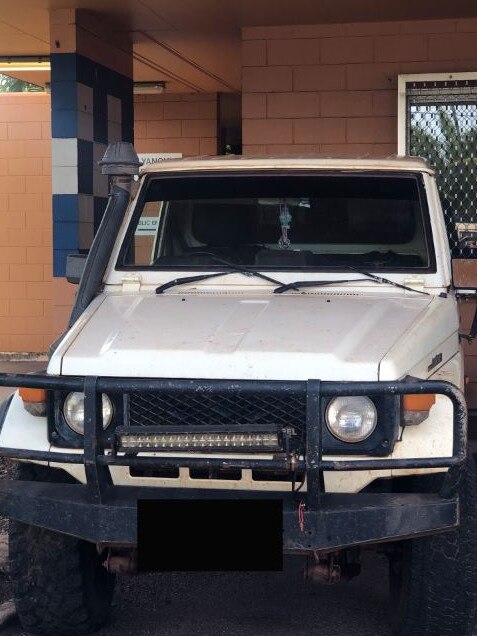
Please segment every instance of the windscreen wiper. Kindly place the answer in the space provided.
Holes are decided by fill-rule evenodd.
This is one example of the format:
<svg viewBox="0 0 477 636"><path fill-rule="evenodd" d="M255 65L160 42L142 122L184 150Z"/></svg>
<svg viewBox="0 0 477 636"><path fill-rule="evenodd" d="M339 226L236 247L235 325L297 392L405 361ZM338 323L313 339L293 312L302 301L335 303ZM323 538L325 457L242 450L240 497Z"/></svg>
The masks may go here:
<svg viewBox="0 0 477 636"><path fill-rule="evenodd" d="M244 266L239 265L217 256L212 252L203 251L205 252L196 252L194 253L199 254L211 256L212 261L222 265L226 266L232 270L231 273L242 273L246 275L253 276L263 279L274 284L282 285L283 283L258 271L249 268Z"/></svg>
<svg viewBox="0 0 477 636"><path fill-rule="evenodd" d="M233 272L227 271L225 272L219 272L208 274L204 274L192 276L188 276L174 279L157 287L156 290L156 294L162 294L166 290L175 286L204 280L215 277L227 275Z"/></svg>
<svg viewBox="0 0 477 636"><path fill-rule="evenodd" d="M379 284L387 284L409 291L425 295L431 295L427 292L415 289L383 277L372 274L366 271L361 271L351 266L346 266L346 269L349 269L366 278L347 279L337 280L305 281L296 281L290 284L282 285L274 290L274 293L280 294L292 289L307 287L318 287L336 284L360 282L362 281L371 280Z"/></svg>
<svg viewBox="0 0 477 636"><path fill-rule="evenodd" d="M246 276L255 277L265 280L275 285L283 286L283 283L260 272L239 266L217 257L213 253L205 252L200 252L200 254L206 254L213 257L211 260L226 266L228 269L224 271L206 274L201 274L192 276L188 276L175 279L163 284L156 288L156 294L161 294L166 290L172 287L184 284L196 282L216 277L228 275L234 273L240 273ZM294 288L293 284L290 288Z"/></svg>
<svg viewBox="0 0 477 636"><path fill-rule="evenodd" d="M318 287L336 284L364 281L368 280L366 277L361 279L353 279L331 280L317 280L315 281L311 280L295 281L291 283L282 285L274 289L273 293L278 294L283 293L292 289L296 289L308 287Z"/></svg>
<svg viewBox="0 0 477 636"><path fill-rule="evenodd" d="M352 266L347 266L347 268L359 274L377 282L381 284L388 284L395 287L400 288L404 290L414 292L425 295L430 295L429 292L418 290L383 277L375 275L369 272L365 271L361 271L357 269Z"/></svg>

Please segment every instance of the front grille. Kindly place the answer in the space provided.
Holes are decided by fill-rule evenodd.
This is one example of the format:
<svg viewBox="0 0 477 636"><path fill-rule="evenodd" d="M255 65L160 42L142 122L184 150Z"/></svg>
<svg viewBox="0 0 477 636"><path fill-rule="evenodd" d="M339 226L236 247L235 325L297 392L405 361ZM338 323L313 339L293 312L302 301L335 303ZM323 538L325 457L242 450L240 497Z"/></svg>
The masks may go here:
<svg viewBox="0 0 477 636"><path fill-rule="evenodd" d="M276 426L278 431L286 433L293 441L293 446L301 445L304 439L306 415L306 391L283 392L245 391L238 388L236 390L216 391L194 389L181 391L146 393L129 393L129 425L145 427L151 426L178 427L223 427L224 431L229 427L243 427L244 431L252 431L256 426L271 425Z"/></svg>

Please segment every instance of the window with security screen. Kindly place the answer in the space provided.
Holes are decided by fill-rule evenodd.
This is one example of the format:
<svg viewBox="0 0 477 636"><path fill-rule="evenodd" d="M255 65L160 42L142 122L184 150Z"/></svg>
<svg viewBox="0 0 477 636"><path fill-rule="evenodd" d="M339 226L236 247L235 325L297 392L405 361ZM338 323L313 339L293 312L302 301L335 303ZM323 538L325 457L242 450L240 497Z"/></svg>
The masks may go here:
<svg viewBox="0 0 477 636"><path fill-rule="evenodd" d="M425 158L435 170L453 258L477 258L477 75L466 74L415 76L400 76L399 152Z"/></svg>

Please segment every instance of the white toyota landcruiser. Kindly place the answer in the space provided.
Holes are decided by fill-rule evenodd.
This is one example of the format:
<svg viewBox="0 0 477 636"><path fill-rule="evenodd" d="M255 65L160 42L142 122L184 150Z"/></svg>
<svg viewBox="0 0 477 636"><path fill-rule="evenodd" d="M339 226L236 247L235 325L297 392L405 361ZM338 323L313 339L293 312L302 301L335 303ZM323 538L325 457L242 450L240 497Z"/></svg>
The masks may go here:
<svg viewBox="0 0 477 636"><path fill-rule="evenodd" d="M0 409L0 455L18 460L18 480L0 482L0 512L10 517L10 559L16 606L24 630L30 634L83 634L98 628L109 616L116 572L155 569L181 569L185 561L202 570L278 567L276 551L304 556L309 578L331 582L359 573L361 545L375 545L389 556L392 626L399 635L472 634L477 596L476 468L468 453L458 312L445 226L432 170L421 159L258 159L231 157L169 161L143 170L138 180L139 162L130 144L110 145L101 166L112 179L109 203L87 259L79 255L69 260L69 279L80 283L68 330L53 347L46 374L0 377L0 385L21 387Z"/></svg>

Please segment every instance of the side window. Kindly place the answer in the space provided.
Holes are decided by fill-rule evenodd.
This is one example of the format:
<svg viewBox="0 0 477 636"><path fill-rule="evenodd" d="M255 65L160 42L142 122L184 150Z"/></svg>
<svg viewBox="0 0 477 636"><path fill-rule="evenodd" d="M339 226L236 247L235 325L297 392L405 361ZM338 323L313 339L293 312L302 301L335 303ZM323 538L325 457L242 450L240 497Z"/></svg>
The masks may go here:
<svg viewBox="0 0 477 636"><path fill-rule="evenodd" d="M154 261L157 248L158 233L162 202L158 201L145 202L142 214L135 231L128 255L128 263L136 265L151 265Z"/></svg>

